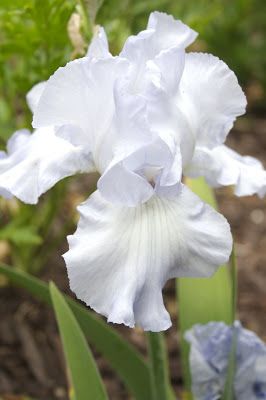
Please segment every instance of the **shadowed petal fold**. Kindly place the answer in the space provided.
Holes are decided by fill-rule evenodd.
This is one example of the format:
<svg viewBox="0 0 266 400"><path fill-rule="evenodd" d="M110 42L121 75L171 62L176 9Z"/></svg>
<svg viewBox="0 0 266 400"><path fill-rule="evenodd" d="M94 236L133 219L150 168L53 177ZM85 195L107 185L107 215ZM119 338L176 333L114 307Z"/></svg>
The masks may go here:
<svg viewBox="0 0 266 400"><path fill-rule="evenodd" d="M192 276L203 277L211 276L220 265L227 261L231 251L232 241L229 226L225 218L203 202L186 187L182 186L180 194L174 199L170 199L154 196L146 203L133 208L115 206L103 199L98 191L79 207L80 219L77 230L72 236L68 237L69 250L64 256L66 262L71 288L79 298L98 312L107 317L109 322L122 323L131 327L137 324L146 330L159 331L167 329L172 323L163 303L162 288L167 280L174 277Z"/></svg>

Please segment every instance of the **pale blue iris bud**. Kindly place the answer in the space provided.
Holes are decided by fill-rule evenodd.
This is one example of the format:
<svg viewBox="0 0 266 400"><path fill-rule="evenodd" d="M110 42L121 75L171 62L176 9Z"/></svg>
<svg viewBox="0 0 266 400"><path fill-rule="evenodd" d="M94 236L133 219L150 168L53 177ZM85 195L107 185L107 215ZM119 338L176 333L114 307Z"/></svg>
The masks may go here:
<svg viewBox="0 0 266 400"><path fill-rule="evenodd" d="M226 381L229 357L232 346L233 335L236 334L236 367L234 385L235 396L236 400L247 400L266 399L266 345L258 338L256 334L243 328L237 320L233 326L228 326L222 322L211 322L205 325L196 325L190 330L186 332L185 337L187 341L191 344L190 357L190 366L192 378L192 391L196 400L216 400L220 399L223 392Z"/></svg>

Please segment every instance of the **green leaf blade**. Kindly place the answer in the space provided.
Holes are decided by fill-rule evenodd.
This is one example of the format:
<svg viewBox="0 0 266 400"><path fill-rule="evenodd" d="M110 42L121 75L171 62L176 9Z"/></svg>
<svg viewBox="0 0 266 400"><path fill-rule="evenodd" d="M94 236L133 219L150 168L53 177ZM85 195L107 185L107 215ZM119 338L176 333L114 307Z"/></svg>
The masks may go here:
<svg viewBox="0 0 266 400"><path fill-rule="evenodd" d="M181 278L177 280L177 285L179 312L179 323L181 334L181 351L185 385L187 391L190 392L191 380L189 369L189 345L184 339L184 333L194 325L198 323L205 324L211 321L222 321L229 325L233 323L234 319L234 307L233 284L228 266L221 266L211 278ZM189 178L186 183L201 199L217 210L217 205L213 191L206 183L203 178L191 180Z"/></svg>
<svg viewBox="0 0 266 400"><path fill-rule="evenodd" d="M141 355L128 343L109 325L105 323L93 313L73 300L67 296L65 297L74 314L83 332L91 344L103 355L125 384L136 400L152 399L152 381L150 368ZM39 279L19 270L0 263L0 274L2 274L10 280L10 282L26 290L38 299L51 306L51 300L48 285Z"/></svg>
<svg viewBox="0 0 266 400"><path fill-rule="evenodd" d="M75 400L88 400L88 397L97 400L107 400L107 395L99 374L98 370L91 352L88 346L84 336L69 306L62 295L54 284L50 282L50 292L62 341L65 356L69 369L74 392L74 396Z"/></svg>

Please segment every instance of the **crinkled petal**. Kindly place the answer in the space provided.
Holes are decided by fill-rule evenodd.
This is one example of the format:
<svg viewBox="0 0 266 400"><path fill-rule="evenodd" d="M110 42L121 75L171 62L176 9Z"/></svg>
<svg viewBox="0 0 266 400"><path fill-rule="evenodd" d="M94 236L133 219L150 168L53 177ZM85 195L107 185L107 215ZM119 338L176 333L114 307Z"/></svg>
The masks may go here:
<svg viewBox="0 0 266 400"><path fill-rule="evenodd" d="M155 58L161 51L176 47L183 49L193 42L197 36L197 33L179 20L175 20L171 15L159 12L154 12L150 14L147 30L141 31L138 35L129 37L126 42L120 55L127 58L134 63L141 61L142 63Z"/></svg>
<svg viewBox="0 0 266 400"><path fill-rule="evenodd" d="M248 156L241 156L236 152L224 145L218 146L211 150L204 147L196 147L194 155L190 164L187 167L184 173L192 177L204 176L209 185L215 187L231 185L235 185L235 195L242 196L257 194L261 197L265 196L266 192L266 172L264 169L262 164L255 158Z"/></svg>
<svg viewBox="0 0 266 400"><path fill-rule="evenodd" d="M126 167L122 161L110 165L110 166L100 178L97 185L98 188L104 198L114 204L119 205L125 205L129 207L133 207L147 201L153 194L153 188L145 178Z"/></svg>
<svg viewBox="0 0 266 400"><path fill-rule="evenodd" d="M4 194L14 195L24 202L31 204L37 203L39 196L56 184L60 180L77 172L82 172L89 171L91 167L91 161L83 153L80 147L75 147L67 141L56 136L52 128L41 128L30 134L24 130L21 132L16 132L9 142L10 152L4 159L0 160L0 191Z"/></svg>
<svg viewBox="0 0 266 400"><path fill-rule="evenodd" d="M160 88L170 96L174 94L178 91L179 83L184 69L185 61L185 52L183 49L175 48L171 48L171 49L161 52L153 61L149 61L147 64L150 73L154 72L157 66L157 76L159 80L158 87Z"/></svg>
<svg viewBox="0 0 266 400"><path fill-rule="evenodd" d="M107 58L111 57L111 53L109 51L108 41L104 28L100 26L96 26L93 38L89 46L86 56L90 58L92 61L95 60L103 58Z"/></svg>
<svg viewBox="0 0 266 400"><path fill-rule="evenodd" d="M46 81L42 81L32 87L32 89L27 93L26 98L27 102L29 107L33 114L36 109L41 96L46 86Z"/></svg>
<svg viewBox="0 0 266 400"><path fill-rule="evenodd" d="M249 364L248 368L243 369L236 374L235 383L235 391L237 399L246 400L255 400L262 399L266 398L266 347L264 344L264 348L259 356L258 355L252 364Z"/></svg>
<svg viewBox="0 0 266 400"><path fill-rule="evenodd" d="M123 204L131 207L146 201L156 192L161 194L173 196L178 193L182 170L181 161L181 156L178 145L168 137L161 137L153 132L147 119L146 100L142 97L137 95L133 95L127 92L124 87L119 84L115 91L115 99L117 115L116 126L116 144L113 158L101 177L98 182L98 188L105 199L115 204ZM104 149L105 145L101 148Z"/></svg>
<svg viewBox="0 0 266 400"><path fill-rule="evenodd" d="M190 351L190 367L191 371L193 392L196 399L203 400L217 398L219 400L223 392L227 376L230 353L232 346L233 335L235 334L236 344L236 365L234 383L235 393L236 399L247 400L255 400L263 397L266 392L266 345L258 338L256 334L242 327L239 321L235 321L233 326L229 326L221 322L211 322L205 325L194 325L193 328L186 332L185 337L191 346Z"/></svg>
<svg viewBox="0 0 266 400"><path fill-rule="evenodd" d="M155 11L151 13L148 22L147 29L153 29L157 32L158 46L161 49L163 49L172 47L177 46L181 48L185 48L191 44L196 38L198 34L193 30L179 20L175 20L173 16L167 14L162 12Z"/></svg>
<svg viewBox="0 0 266 400"><path fill-rule="evenodd" d="M106 200L118 205L125 205L130 207L134 207L145 202L155 193L166 196L172 197L178 193L181 180L181 156L176 147L176 154L173 154L170 148L159 136L153 142L141 147L133 153L117 161L115 158L98 181L98 188L103 196Z"/></svg>
<svg viewBox="0 0 266 400"><path fill-rule="evenodd" d="M159 331L167 329L171 324L169 316L164 306L162 296L162 287L169 278L180 276L191 276L204 277L212 275L219 265L227 261L231 251L232 241L229 225L223 216L204 203L184 185L178 197L174 200L155 196L143 205L133 208L115 206L104 200L98 191L78 208L81 216L76 233L69 237L69 250L64 256L66 262L71 288L78 298L101 314L106 316L110 322L123 323L131 327L137 324L146 330Z"/></svg>
<svg viewBox="0 0 266 400"><path fill-rule="evenodd" d="M246 99L234 73L228 67L224 62L209 54L195 53L190 53L186 55L184 71L180 83L180 87L179 94L177 98L177 104L179 108L185 115L190 126L196 145L212 148L223 143L237 116L242 115L245 111L246 103Z"/></svg>
<svg viewBox="0 0 266 400"><path fill-rule="evenodd" d="M192 391L195 399L200 400L220 400L221 398L223 387L224 386L221 382L219 376L207 363L200 352L196 347L192 347L190 353L189 357L190 371L192 378Z"/></svg>
<svg viewBox="0 0 266 400"><path fill-rule="evenodd" d="M222 322L211 322L205 325L195 325L190 330L185 333L185 338L190 344L189 362L192 381L192 389L195 399L202 400L219 400L223 392L225 382L232 336L228 337L229 332L230 334L230 328Z"/></svg>
<svg viewBox="0 0 266 400"><path fill-rule="evenodd" d="M116 80L124 71L128 65L127 61L117 58L113 58L101 59L92 63L88 57L85 57L68 63L65 67L59 69L50 78L45 89L34 114L33 123L33 127L40 127L49 125L56 126L68 125L77 128L76 133L73 129L73 144L78 142L87 151L96 152L107 135L114 116L114 108L113 87Z"/></svg>
<svg viewBox="0 0 266 400"><path fill-rule="evenodd" d="M176 66L179 62L182 66L182 58L180 61L177 52L184 52L185 47L195 39L196 33L180 21L176 20L171 16L163 13L156 12L151 14L147 30L141 31L138 35L129 37L125 43L120 55L130 61L131 86L131 90L135 92L145 92L147 78L152 79L156 78L156 71L152 71L152 67L149 63L155 63L159 69L161 75L164 75L164 80L169 83L171 81L173 84L173 72L175 72ZM171 64L168 62L169 56L165 57L165 53L171 54L172 60L175 56L175 62ZM177 72L174 88L177 86L179 77ZM161 58L168 59L162 63ZM168 71L165 69L168 64Z"/></svg>
<svg viewBox="0 0 266 400"><path fill-rule="evenodd" d="M31 134L31 132L27 129L21 129L13 133L13 135L8 139L7 144L7 152L6 156L11 154L17 151L18 150L27 143Z"/></svg>

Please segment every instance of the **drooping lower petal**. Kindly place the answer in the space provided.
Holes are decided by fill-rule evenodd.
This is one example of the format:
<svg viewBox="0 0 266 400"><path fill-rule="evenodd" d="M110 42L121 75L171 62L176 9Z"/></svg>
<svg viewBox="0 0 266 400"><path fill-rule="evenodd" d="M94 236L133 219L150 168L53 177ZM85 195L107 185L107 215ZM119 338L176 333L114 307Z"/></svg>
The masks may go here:
<svg viewBox="0 0 266 400"><path fill-rule="evenodd" d="M37 130L32 134L26 130L19 131L14 134L9 141L7 146L8 152L5 157L0 160L0 192L6 197L15 196L25 203L33 204L37 203L39 196L56 184L60 180L77 172L83 172L90 171L92 167L90 157L83 153L80 147L76 147L63 139L56 136L53 128L46 127Z"/></svg>
<svg viewBox="0 0 266 400"><path fill-rule="evenodd" d="M172 323L163 303L162 288L168 279L181 276L204 277L212 275L219 265L227 261L231 251L232 242L229 225L223 217L203 202L186 187L182 185L182 191L175 200L154 196L146 203L134 208L115 206L103 199L98 191L78 208L81 216L76 233L69 237L69 250L64 256L66 262L71 288L79 298L98 312L107 317L109 322L122 323L131 327L137 324L146 330L159 331L167 329Z"/></svg>
<svg viewBox="0 0 266 400"><path fill-rule="evenodd" d="M261 162L254 158L249 156L242 156L226 146L222 145L223 146L218 146L211 150L204 147L196 147L193 158L190 164L185 170L185 174L192 177L204 176L209 184L214 187L233 185L235 186L235 195L242 196L257 194L261 197L265 196L266 192L266 173Z"/></svg>

